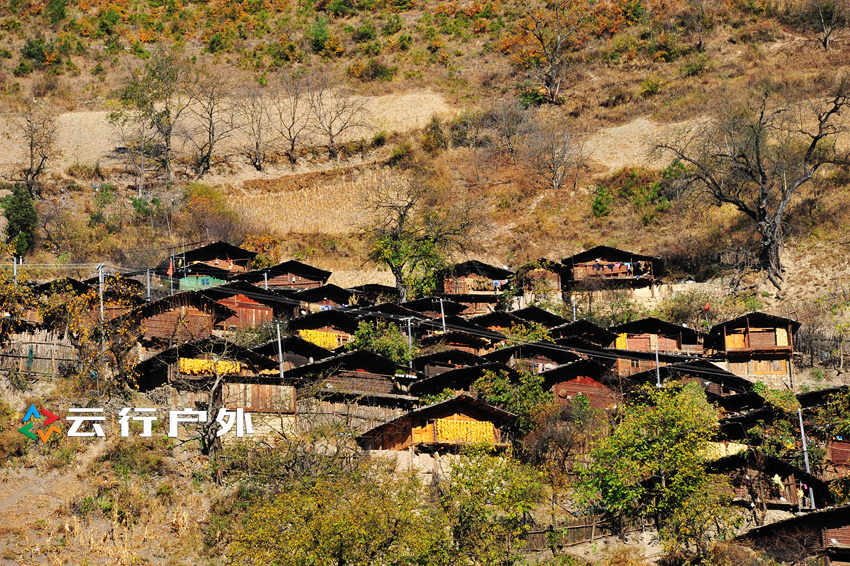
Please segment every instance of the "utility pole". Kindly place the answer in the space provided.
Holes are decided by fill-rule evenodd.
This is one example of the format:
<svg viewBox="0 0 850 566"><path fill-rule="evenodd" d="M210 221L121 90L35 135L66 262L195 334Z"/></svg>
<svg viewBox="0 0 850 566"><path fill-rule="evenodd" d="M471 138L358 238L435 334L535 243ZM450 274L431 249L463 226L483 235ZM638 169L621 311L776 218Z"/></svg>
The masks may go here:
<svg viewBox="0 0 850 566"><path fill-rule="evenodd" d="M17 287L18 283L18 266L17 255L13 253L13 260L14 282L14 286Z"/></svg>
<svg viewBox="0 0 850 566"><path fill-rule="evenodd" d="M268 290L268 273L266 272L264 272L264 286L265 290Z"/></svg>
<svg viewBox="0 0 850 566"><path fill-rule="evenodd" d="M810 474L811 473L807 449L807 442L802 415L801 408L798 408L798 414L801 432L801 437L803 449L804 460L806 472ZM809 484L809 489L810 505L812 510L816 510L816 506L814 496L813 487Z"/></svg>
<svg viewBox="0 0 850 566"><path fill-rule="evenodd" d="M441 318L442 323L442 327L444 334L446 331L446 326L444 310L443 303L443 299L442 297L438 300L440 300Z"/></svg>
<svg viewBox="0 0 850 566"><path fill-rule="evenodd" d="M281 381L284 377L284 359L282 347L282 343L280 329L280 322L276 320L275 325L276 323L277 340L279 359L279 369Z"/></svg>
<svg viewBox="0 0 850 566"><path fill-rule="evenodd" d="M100 314L101 323L103 323L105 318L104 313L103 289L104 285L104 273L103 275L104 264L100 263L97 267L98 272L99 288Z"/></svg>
<svg viewBox="0 0 850 566"><path fill-rule="evenodd" d="M407 320L407 327L409 343L409 350L412 354L412 329L411 327L412 317L408 317ZM409 362L409 368L411 369L413 368L412 363L412 358Z"/></svg>
<svg viewBox="0 0 850 566"><path fill-rule="evenodd" d="M655 355L656 367L656 372L657 380L656 387L661 389L662 385L660 375L659 357L658 350L658 344L656 339Z"/></svg>
<svg viewBox="0 0 850 566"><path fill-rule="evenodd" d="M146 288L147 292L146 294L148 303L149 302L151 301L151 292L150 287L151 283L150 278L150 269L146 269Z"/></svg>
<svg viewBox="0 0 850 566"><path fill-rule="evenodd" d="M576 299L575 295L571 295L572 309L572 318L573 322L575 322L577 318L577 312Z"/></svg>

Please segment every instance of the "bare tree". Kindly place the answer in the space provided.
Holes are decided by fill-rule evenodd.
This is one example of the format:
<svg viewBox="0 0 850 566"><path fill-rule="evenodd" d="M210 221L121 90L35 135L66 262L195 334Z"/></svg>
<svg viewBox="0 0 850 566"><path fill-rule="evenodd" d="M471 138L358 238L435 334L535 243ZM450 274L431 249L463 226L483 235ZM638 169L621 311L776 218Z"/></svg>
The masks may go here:
<svg viewBox="0 0 850 566"><path fill-rule="evenodd" d="M189 107L189 111L196 121L189 130L187 137L195 149L193 159L196 174L199 178L209 171L212 165L213 153L220 142L231 137L238 128L235 118L232 97L232 83L228 76L205 71L197 80L190 84L190 96L193 102Z"/></svg>
<svg viewBox="0 0 850 566"><path fill-rule="evenodd" d="M697 33L698 40L697 47L697 51L702 52L704 49L704 35L707 29L711 28L715 16L720 8L720 3L716 0L686 0L679 15L680 20L684 23L685 27Z"/></svg>
<svg viewBox="0 0 850 566"><path fill-rule="evenodd" d="M807 0L807 4L804 14L812 27L818 31L818 40L828 52L832 40L846 28L850 19L850 0Z"/></svg>
<svg viewBox="0 0 850 566"><path fill-rule="evenodd" d="M658 148L689 166L689 185L698 189L717 205L730 204L752 220L760 237L759 267L777 289L781 289L784 279L780 256L782 244L782 230L790 200L799 188L811 180L818 170L827 164L850 164L850 151L839 152L837 140L846 130L846 123L840 118L850 103L850 80L846 75L838 78L823 96L808 101L793 103L775 100L779 96L767 87L762 86L751 92L745 101L728 103L714 120L683 128L672 138L659 144Z"/></svg>
<svg viewBox="0 0 850 566"><path fill-rule="evenodd" d="M55 111L47 101L41 99L29 98L21 106L12 118L12 126L25 151L24 157L25 161L22 165L20 171L20 178L32 198L40 198L39 180L49 162L62 154L56 144L57 125Z"/></svg>
<svg viewBox="0 0 850 566"><path fill-rule="evenodd" d="M311 123L311 109L308 95L309 87L308 77L300 72L295 71L284 74L279 85L272 96L272 109L273 117L272 124L281 139L286 145L285 151L291 165L295 165L297 160L296 153L297 146L302 137L307 133Z"/></svg>
<svg viewBox="0 0 850 566"><path fill-rule="evenodd" d="M156 144L157 131L151 127L148 120L140 112L133 110L123 111L110 113L109 120L116 134L121 145L118 150L130 170L135 178L139 197L143 196L145 185L145 176L152 164L157 151Z"/></svg>
<svg viewBox="0 0 850 566"><path fill-rule="evenodd" d="M275 139L275 133L270 112L270 104L268 90L258 86L253 86L245 91L239 100L237 114L241 130L247 139L243 149L251 164L258 171L262 171L267 158Z"/></svg>
<svg viewBox="0 0 850 566"><path fill-rule="evenodd" d="M393 275L402 302L407 300L409 293L419 287L427 287L434 282L429 280L453 252L462 251L470 246L470 236L481 223L479 203L455 195L442 195L422 177L411 178L391 177L374 184L368 198L369 209L373 212L372 217L363 228L369 242L369 257L371 261L388 267Z"/></svg>
<svg viewBox="0 0 850 566"><path fill-rule="evenodd" d="M193 67L181 50L174 49L157 48L142 67L131 70L121 93L121 99L125 108L139 112L148 122L150 127L156 130L162 144L161 159L166 185L171 184L172 174L173 144L174 134L177 126L192 103L192 94L197 77Z"/></svg>
<svg viewBox="0 0 850 566"><path fill-rule="evenodd" d="M570 64L572 53L581 46L585 27L590 17L587 5L576 0L551 0L544 2L537 1L526 4L524 17L520 23L517 34L508 39L514 63L521 69L527 69L541 82L549 103L558 103L560 99L560 92Z"/></svg>
<svg viewBox="0 0 850 566"><path fill-rule="evenodd" d="M507 151L514 163L516 163L516 153L519 143L526 133L526 127L530 113L521 103L514 101L503 101L491 110L490 115L490 119L499 137L502 147Z"/></svg>
<svg viewBox="0 0 850 566"><path fill-rule="evenodd" d="M539 176L547 182L555 190L560 189L572 173L573 176L573 188L577 187L579 170L586 160L585 144L580 135L575 132L571 124L538 120L528 137L528 147L532 162Z"/></svg>
<svg viewBox="0 0 850 566"><path fill-rule="evenodd" d="M358 128L366 127L366 100L362 98L353 96L342 84L325 71L316 75L309 93L310 106L314 120L314 127L326 139L329 158L337 159L339 154L338 145L340 137L345 133Z"/></svg>

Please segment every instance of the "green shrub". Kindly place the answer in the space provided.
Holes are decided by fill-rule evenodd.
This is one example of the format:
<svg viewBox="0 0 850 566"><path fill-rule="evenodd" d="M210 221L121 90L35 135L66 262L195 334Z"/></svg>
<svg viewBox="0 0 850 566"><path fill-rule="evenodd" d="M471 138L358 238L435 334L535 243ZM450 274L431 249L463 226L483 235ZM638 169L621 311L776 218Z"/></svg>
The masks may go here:
<svg viewBox="0 0 850 566"><path fill-rule="evenodd" d="M412 44L412 36L409 34L401 34L398 39L398 46L401 51L405 51L409 50Z"/></svg>
<svg viewBox="0 0 850 566"><path fill-rule="evenodd" d="M66 10L67 0L50 0L45 8L45 15L50 23L55 25L63 21L66 17Z"/></svg>
<svg viewBox="0 0 850 566"><path fill-rule="evenodd" d="M391 14L387 19L382 29L382 33L386 36L390 36L396 33L402 29L402 23L400 17L396 14Z"/></svg>
<svg viewBox="0 0 850 566"><path fill-rule="evenodd" d="M323 52L330 38L330 33L328 27L328 21L325 17L321 15L317 17L310 30L310 43L311 47L315 53L319 53Z"/></svg>
<svg viewBox="0 0 850 566"><path fill-rule="evenodd" d="M704 53L697 53L683 60L680 66L680 73L682 76L689 77L699 76L710 67L710 58L708 54Z"/></svg>
<svg viewBox="0 0 850 566"><path fill-rule="evenodd" d="M14 76L21 77L29 75L33 71L33 67L26 59L21 59L19 64L13 71Z"/></svg>
<svg viewBox="0 0 850 566"><path fill-rule="evenodd" d="M0 48L0 58L8 59L12 58L13 54L12 53L9 49L5 48Z"/></svg>
<svg viewBox="0 0 850 566"><path fill-rule="evenodd" d="M377 31L374 24L371 20L368 19L363 21L361 25L354 30L353 37L354 41L358 43L374 40L377 36Z"/></svg>
<svg viewBox="0 0 850 566"><path fill-rule="evenodd" d="M433 153L447 148L448 143L442 125L440 118L433 115L425 130L421 143L424 150L429 153Z"/></svg>
<svg viewBox="0 0 850 566"><path fill-rule="evenodd" d="M637 93L645 98L653 96L659 93L663 85L661 79L654 77L648 77L641 82Z"/></svg>
<svg viewBox="0 0 850 566"><path fill-rule="evenodd" d="M353 0L332 0L325 6L325 11L335 17L347 16L356 13L356 9Z"/></svg>
<svg viewBox="0 0 850 566"><path fill-rule="evenodd" d="M598 218L608 216L612 211L610 206L612 202L613 198L610 191L605 186L596 186L594 190L594 195L591 202L592 211L594 216Z"/></svg>

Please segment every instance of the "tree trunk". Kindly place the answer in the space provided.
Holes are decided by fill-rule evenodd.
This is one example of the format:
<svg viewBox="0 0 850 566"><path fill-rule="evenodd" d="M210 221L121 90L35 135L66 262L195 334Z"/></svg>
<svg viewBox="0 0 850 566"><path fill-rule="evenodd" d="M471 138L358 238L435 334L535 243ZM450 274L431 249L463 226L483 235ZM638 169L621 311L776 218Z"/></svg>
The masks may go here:
<svg viewBox="0 0 850 566"><path fill-rule="evenodd" d="M759 256L759 268L766 273L766 275L773 285L780 291L784 282L783 270L781 264L780 257L781 243L778 226L773 222L764 221L759 223L759 232L762 236L761 246L762 246Z"/></svg>
<svg viewBox="0 0 850 566"><path fill-rule="evenodd" d="M407 301L408 290L405 284L403 274L401 269L391 268L391 271L395 279L396 287L399 294L399 303Z"/></svg>

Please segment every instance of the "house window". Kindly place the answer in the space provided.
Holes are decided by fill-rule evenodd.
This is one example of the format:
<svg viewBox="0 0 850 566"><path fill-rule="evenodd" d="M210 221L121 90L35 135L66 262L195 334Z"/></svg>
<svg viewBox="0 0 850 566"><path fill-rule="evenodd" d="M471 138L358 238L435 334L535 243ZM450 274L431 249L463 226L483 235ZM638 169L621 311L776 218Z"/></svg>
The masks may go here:
<svg viewBox="0 0 850 566"><path fill-rule="evenodd" d="M752 373L757 374L767 374L776 373L771 366L772 365L771 360L752 360Z"/></svg>

